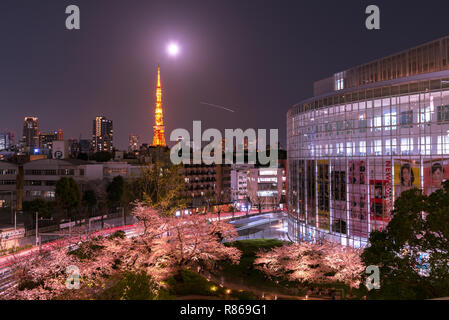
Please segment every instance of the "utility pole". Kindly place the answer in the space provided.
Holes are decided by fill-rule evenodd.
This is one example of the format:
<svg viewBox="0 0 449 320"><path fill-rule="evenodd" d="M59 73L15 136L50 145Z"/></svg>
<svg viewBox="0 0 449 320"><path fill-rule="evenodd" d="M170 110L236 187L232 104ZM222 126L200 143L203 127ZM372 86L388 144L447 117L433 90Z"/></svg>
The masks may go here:
<svg viewBox="0 0 449 320"><path fill-rule="evenodd" d="M123 222L124 224L122 225L126 225L126 222L125 209L124 207L121 207L123 216Z"/></svg>
<svg viewBox="0 0 449 320"><path fill-rule="evenodd" d="M17 214L17 210L14 210L14 221L15 237L16 237L14 243L14 251L16 251L17 247L17 220L16 218Z"/></svg>
<svg viewBox="0 0 449 320"><path fill-rule="evenodd" d="M36 216L36 233L35 231L36 235L36 246L37 246L39 242L38 227L38 213L37 210L35 214Z"/></svg>
<svg viewBox="0 0 449 320"><path fill-rule="evenodd" d="M11 200L10 204L11 210L11 218L13 218L13 193L11 190Z"/></svg>

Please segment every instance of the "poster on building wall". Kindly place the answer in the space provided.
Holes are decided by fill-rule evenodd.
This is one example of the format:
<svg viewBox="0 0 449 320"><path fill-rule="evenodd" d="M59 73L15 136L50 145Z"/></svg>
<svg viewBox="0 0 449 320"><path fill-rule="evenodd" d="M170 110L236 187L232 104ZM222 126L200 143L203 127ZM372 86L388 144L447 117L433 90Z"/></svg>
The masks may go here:
<svg viewBox="0 0 449 320"><path fill-rule="evenodd" d="M330 186L329 175L329 160L321 160L317 162L318 170L317 174L317 178L318 210L318 226L320 229L329 231L330 225L329 199L329 190Z"/></svg>
<svg viewBox="0 0 449 320"><path fill-rule="evenodd" d="M299 221L304 222L306 221L305 206L305 183L306 179L305 174L305 163L303 160L299 160L301 161L298 161L298 190L297 188L298 196L298 202L297 206L298 210L298 217Z"/></svg>
<svg viewBox="0 0 449 320"><path fill-rule="evenodd" d="M308 225L316 227L316 173L315 160L307 160L306 164L306 169L307 183L306 187L307 195L306 207L307 215L307 223Z"/></svg>
<svg viewBox="0 0 449 320"><path fill-rule="evenodd" d="M348 186L350 198L350 235L358 237L368 237L368 215L367 204L368 200L367 195L367 176L366 161L349 161L349 177Z"/></svg>
<svg viewBox="0 0 449 320"><path fill-rule="evenodd" d="M332 231L337 232L343 234L347 234L347 190L347 174L346 161L344 160L337 159L332 161L331 174L331 180L332 206L331 210L332 214Z"/></svg>
<svg viewBox="0 0 449 320"><path fill-rule="evenodd" d="M395 200L400 196L403 191L409 190L413 188L421 189L420 172L420 163L416 160L410 160L396 159L394 162L394 196Z"/></svg>
<svg viewBox="0 0 449 320"><path fill-rule="evenodd" d="M392 183L393 185L392 176L392 160L379 160L375 159L375 160L370 161L370 209L371 221L374 226L373 230L375 229L379 230L386 225L382 222L388 223L391 219L392 199ZM380 228L376 227L379 224Z"/></svg>
<svg viewBox="0 0 449 320"><path fill-rule="evenodd" d="M424 191L425 195L429 195L434 192L442 188L442 183L449 179L449 159L441 159L439 160L432 160L424 161Z"/></svg>

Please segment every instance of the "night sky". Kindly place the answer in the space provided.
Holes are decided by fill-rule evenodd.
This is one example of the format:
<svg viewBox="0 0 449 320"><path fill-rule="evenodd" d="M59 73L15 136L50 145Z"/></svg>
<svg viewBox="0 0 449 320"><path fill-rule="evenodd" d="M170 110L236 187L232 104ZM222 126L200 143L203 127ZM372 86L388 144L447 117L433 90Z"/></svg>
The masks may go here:
<svg viewBox="0 0 449 320"><path fill-rule="evenodd" d="M114 146L126 149L129 133L141 135L141 143L151 143L157 66L160 62L162 77L164 114L167 142L171 131L176 128L192 129L192 120L202 120L204 128L279 128L281 144L285 147L286 112L294 104L312 95L313 82L354 66L449 34L449 1L377 1L328 1L192 0L175 1L125 0L0 0L0 130L7 129L15 131L17 141L21 136L24 116L38 116L41 131L63 129L65 138L91 138L92 121L98 114L114 120ZM381 31L368 31L365 27L365 8L370 4L379 5L381 13ZM79 5L81 13L81 30L70 31L65 28L65 7L71 4ZM173 39L181 45L181 53L175 60L166 54L165 47ZM204 105L200 101L236 109L235 113Z"/></svg>

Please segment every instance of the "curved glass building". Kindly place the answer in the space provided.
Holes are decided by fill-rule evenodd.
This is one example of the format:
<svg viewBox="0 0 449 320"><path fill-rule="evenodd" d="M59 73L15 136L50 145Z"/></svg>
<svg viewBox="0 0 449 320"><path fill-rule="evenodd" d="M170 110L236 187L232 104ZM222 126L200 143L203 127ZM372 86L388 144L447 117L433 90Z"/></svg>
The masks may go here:
<svg viewBox="0 0 449 320"><path fill-rule="evenodd" d="M449 36L336 74L332 77L316 82L314 86L314 97L291 107L287 115L289 237L295 241L313 241L323 238L354 247L366 246L370 231L383 229L390 221L394 201L402 192L411 188L421 188L427 195L440 188L443 181L449 178Z"/></svg>

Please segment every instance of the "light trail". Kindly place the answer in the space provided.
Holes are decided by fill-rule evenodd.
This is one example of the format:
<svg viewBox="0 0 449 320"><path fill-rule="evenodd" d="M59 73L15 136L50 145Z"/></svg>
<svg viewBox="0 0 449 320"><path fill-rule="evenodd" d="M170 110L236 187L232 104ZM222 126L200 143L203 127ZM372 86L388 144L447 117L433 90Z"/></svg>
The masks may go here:
<svg viewBox="0 0 449 320"><path fill-rule="evenodd" d="M236 111L231 109L230 109L226 107L218 105L205 102L200 102L200 104L209 106L222 109L225 110L226 110L233 113Z"/></svg>

